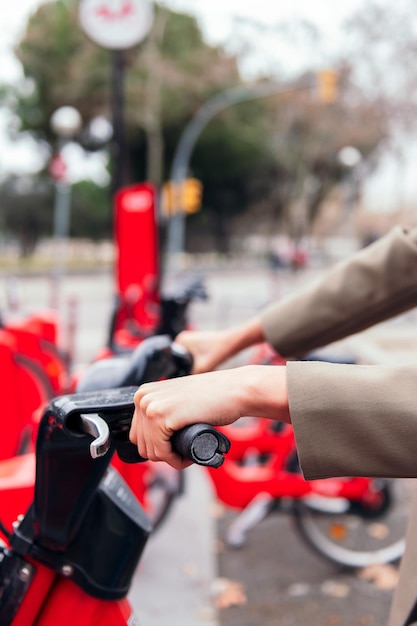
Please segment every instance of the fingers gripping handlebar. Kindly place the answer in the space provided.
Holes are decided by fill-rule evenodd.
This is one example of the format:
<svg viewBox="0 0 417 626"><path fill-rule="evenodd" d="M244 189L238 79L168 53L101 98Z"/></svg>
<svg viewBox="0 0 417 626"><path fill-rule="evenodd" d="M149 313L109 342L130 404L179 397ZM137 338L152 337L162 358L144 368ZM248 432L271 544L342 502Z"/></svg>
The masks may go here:
<svg viewBox="0 0 417 626"><path fill-rule="evenodd" d="M90 454L93 459L104 456L111 449L113 437L113 445L123 460L130 462L140 462L145 460L138 453L136 447L127 440L130 423L123 411L119 420L113 418L106 420L110 415L113 405L97 407L97 412L92 414L82 413L83 407L68 407L69 415L67 426L71 432L91 435L94 439L90 444ZM174 451L181 456L198 464L206 466L219 467L224 461L224 454L230 450L230 442L225 436L210 425L202 424L195 424L184 428L174 433L171 441ZM100 399L106 403L116 402L123 398L128 402L130 396L132 405L131 409L132 417L134 409L133 398L136 388L121 388L97 397L97 393L83 394L83 401L89 402ZM78 394L72 397L77 405ZM67 402L72 403L71 396L67 396Z"/></svg>
<svg viewBox="0 0 417 626"><path fill-rule="evenodd" d="M169 378L187 375L191 372L193 359L191 354L186 349L172 341L168 335L158 335L144 340L130 355L98 361L89 367L77 386L77 393L98 392L109 394L109 389L128 387L163 378ZM103 416L82 413L82 407L78 407L75 427L80 432L92 435L95 439L91 442L90 451L92 458L96 458L108 452L111 437L118 454L123 461L132 463L143 461L128 437L131 417L121 416L113 422L110 429ZM230 444L226 437L214 429L204 425L196 425L191 429L174 435L172 443L174 450L183 457L201 465L217 467L223 462L223 455L229 450ZM109 406L115 397L109 398Z"/></svg>
<svg viewBox="0 0 417 626"><path fill-rule="evenodd" d="M34 512L37 531L42 538L43 545L54 548L69 545L78 530L79 525L90 505L91 499L98 489L115 451L123 461L133 463L147 460L140 457L137 447L129 441L129 432L135 406L133 401L137 386L60 396L51 401L43 416L39 427L37 443ZM204 425L195 425L184 429L174 436L173 447L178 453L201 465L219 467L223 461L223 454L229 450L229 442L225 436L210 426Z"/></svg>

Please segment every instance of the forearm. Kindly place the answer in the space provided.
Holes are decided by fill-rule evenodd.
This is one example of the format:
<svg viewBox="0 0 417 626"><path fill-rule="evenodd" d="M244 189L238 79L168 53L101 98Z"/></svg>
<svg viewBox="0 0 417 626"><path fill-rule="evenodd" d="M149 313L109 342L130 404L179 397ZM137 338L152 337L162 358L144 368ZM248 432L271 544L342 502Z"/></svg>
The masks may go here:
<svg viewBox="0 0 417 626"><path fill-rule="evenodd" d="M226 330L224 337L225 352L227 353L227 358L230 358L242 351L258 343L265 341L265 335L260 316L257 316L250 319L249 321Z"/></svg>
<svg viewBox="0 0 417 626"><path fill-rule="evenodd" d="M408 230L396 227L380 240L333 267L308 287L266 308L261 315L261 323L266 340L283 356L290 357L300 356L312 350L348 336L417 306L417 229Z"/></svg>
<svg viewBox="0 0 417 626"><path fill-rule="evenodd" d="M227 361L243 350L259 342L265 341L262 324L259 317L252 319L245 323L226 329L218 331L183 331L176 338L176 342L180 344L188 350L194 357L193 373L201 373L211 371L215 369L221 364Z"/></svg>

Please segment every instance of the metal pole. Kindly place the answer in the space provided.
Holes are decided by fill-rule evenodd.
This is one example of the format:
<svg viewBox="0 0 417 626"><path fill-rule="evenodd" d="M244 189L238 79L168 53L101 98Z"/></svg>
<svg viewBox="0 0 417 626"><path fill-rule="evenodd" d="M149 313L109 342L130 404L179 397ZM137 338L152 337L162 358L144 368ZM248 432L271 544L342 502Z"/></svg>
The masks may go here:
<svg viewBox="0 0 417 626"><path fill-rule="evenodd" d="M111 189L112 197L127 181L127 149L124 126L124 76L125 70L124 55L122 50L113 50L111 54L112 62L112 79L111 83L112 87L112 116L113 134L111 147L112 161L112 176Z"/></svg>
<svg viewBox="0 0 417 626"><path fill-rule="evenodd" d="M71 186L68 182L60 181L56 181L55 186L54 226L53 224L54 242L54 248L55 260L52 279L52 287L53 293L51 307L58 309L60 301L60 289L65 270L67 241L69 234L70 211L71 199Z"/></svg>
<svg viewBox="0 0 417 626"><path fill-rule="evenodd" d="M212 118L220 112L235 104L246 101L294 91L303 90L312 86L312 79L294 86L284 86L280 84L272 83L257 85L250 87L238 87L227 90L215 96L204 104L186 126L180 138L173 160L171 171L171 180L181 188L186 179L189 161L194 147L201 133ZM182 206L175 206L168 224L166 263L172 269L177 269L179 262L179 256L184 251L185 231L185 216Z"/></svg>

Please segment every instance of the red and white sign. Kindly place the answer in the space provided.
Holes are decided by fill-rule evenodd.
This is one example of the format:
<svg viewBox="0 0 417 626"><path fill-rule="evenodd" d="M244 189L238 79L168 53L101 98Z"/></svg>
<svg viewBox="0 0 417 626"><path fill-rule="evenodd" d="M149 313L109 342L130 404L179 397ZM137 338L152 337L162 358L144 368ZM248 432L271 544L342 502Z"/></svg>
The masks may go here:
<svg viewBox="0 0 417 626"><path fill-rule="evenodd" d="M79 7L79 18L80 24L87 36L98 45L108 49L121 50L130 48L140 43L148 34L152 26L154 13L153 4L148 0L80 0Z"/></svg>
<svg viewBox="0 0 417 626"><path fill-rule="evenodd" d="M49 175L57 181L64 181L66 177L67 171L67 166L61 154L57 152L52 158L49 164Z"/></svg>
<svg viewBox="0 0 417 626"><path fill-rule="evenodd" d="M154 209L155 198L155 194L152 188L143 187L143 188L134 189L129 193L124 194L121 201L123 210L130 212L145 212Z"/></svg>

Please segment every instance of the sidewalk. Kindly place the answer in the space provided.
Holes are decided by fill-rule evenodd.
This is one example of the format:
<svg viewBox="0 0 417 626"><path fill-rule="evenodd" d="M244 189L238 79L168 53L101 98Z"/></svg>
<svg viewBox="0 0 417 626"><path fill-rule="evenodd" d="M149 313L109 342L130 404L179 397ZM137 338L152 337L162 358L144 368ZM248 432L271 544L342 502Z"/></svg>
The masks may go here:
<svg viewBox="0 0 417 626"><path fill-rule="evenodd" d="M218 575L215 551L217 529L213 513L213 496L207 476L202 468L194 466L186 470L186 491L174 504L168 518L149 540L142 563L134 578L129 597L138 619L139 626L189 626L219 626L218 616L212 601L212 590L213 582Z"/></svg>

